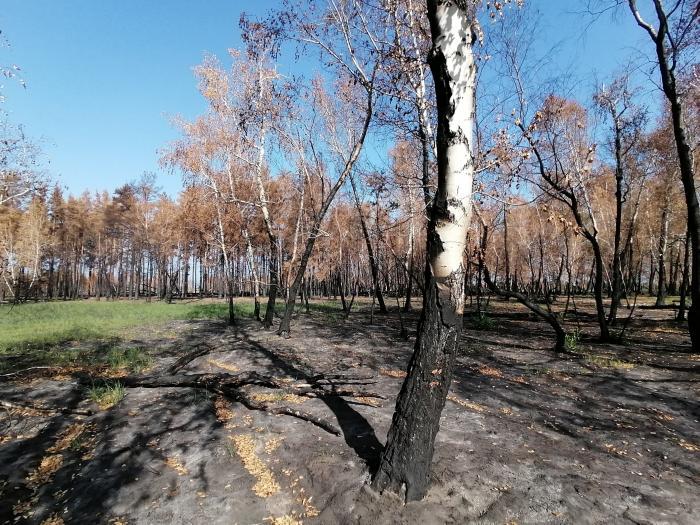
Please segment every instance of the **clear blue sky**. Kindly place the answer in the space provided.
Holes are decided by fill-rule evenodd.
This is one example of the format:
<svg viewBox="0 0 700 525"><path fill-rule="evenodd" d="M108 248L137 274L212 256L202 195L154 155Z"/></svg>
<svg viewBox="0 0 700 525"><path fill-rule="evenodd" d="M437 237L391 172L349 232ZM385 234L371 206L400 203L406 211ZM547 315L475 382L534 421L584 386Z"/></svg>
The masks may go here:
<svg viewBox="0 0 700 525"><path fill-rule="evenodd" d="M180 178L159 169L157 151L177 136L167 118L176 114L193 117L202 112L204 105L196 89L191 67L200 62L206 51L223 57L227 48L240 46L238 23L241 10L260 16L278 3L273 0L243 2L231 0L211 0L200 2L188 0L3 0L0 9L0 28L11 44L11 49L0 48L0 64L18 64L28 85L26 91L11 81L3 81L6 101L1 108L9 113L11 122L23 124L28 135L42 140L50 173L73 193L89 190L112 190L117 186L139 177L143 171L157 171L160 186L173 195L180 189ZM635 46L647 49L649 44L625 12L617 23L606 17L594 24L582 38L587 19L579 13L583 4L578 0L526 0L540 7L545 17L543 39L550 44L561 42L562 46L555 60L566 69L573 60L579 61L577 69L581 78L588 78L594 70L603 78L626 62ZM583 91L593 86L591 80L580 84Z"/></svg>

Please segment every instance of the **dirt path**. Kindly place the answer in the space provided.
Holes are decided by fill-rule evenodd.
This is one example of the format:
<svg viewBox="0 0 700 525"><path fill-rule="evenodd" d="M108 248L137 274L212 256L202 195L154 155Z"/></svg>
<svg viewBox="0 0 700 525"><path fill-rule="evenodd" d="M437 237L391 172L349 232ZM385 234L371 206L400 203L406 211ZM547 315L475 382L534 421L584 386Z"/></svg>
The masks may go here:
<svg viewBox="0 0 700 525"><path fill-rule="evenodd" d="M498 331L466 331L458 368L436 444L433 487L425 501L404 506L397 498L376 495L366 484L390 424L393 405L412 346L398 338L398 320L393 316L372 327L362 311L345 322L320 315L299 317L291 339L282 339L249 321L234 330L213 322L175 323L167 331L183 333L182 338L164 340L146 332L140 342L154 349L156 368L168 365L198 342L207 341L216 349L189 364L187 372L259 371L283 379L333 372L371 373L378 381L372 389L388 398L375 408L343 398L306 399L260 391L261 401L294 406L337 423L344 435L338 438L305 421L250 410L203 391L132 388L117 406L88 416L5 409L0 412L0 523L208 523L212 524L383 523L696 523L700 510L700 438L697 361L672 349L672 338L656 350L582 344L587 357L563 359L551 354L549 335L527 316L496 317ZM75 411L97 409L71 375L56 374L0 383L0 399L62 407Z"/></svg>

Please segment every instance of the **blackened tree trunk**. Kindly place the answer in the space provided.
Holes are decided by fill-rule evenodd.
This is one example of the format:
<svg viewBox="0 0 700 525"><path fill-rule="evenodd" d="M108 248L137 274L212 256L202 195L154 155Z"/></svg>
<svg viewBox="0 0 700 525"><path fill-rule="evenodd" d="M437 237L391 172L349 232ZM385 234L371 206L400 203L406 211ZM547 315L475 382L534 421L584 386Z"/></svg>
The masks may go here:
<svg viewBox="0 0 700 525"><path fill-rule="evenodd" d="M350 181L355 202L362 230L366 245L375 292L380 312L384 314L387 312L379 280L379 273L378 266L371 240L366 223L357 191L356 184L354 178L351 173L350 177Z"/></svg>
<svg viewBox="0 0 700 525"><path fill-rule="evenodd" d="M362 128L342 171L335 183L331 188L315 218L308 236L303 254L293 282L290 287L284 314L277 332L280 336L289 336L291 327L291 320L295 307L296 299L305 274L308 262L312 254L315 241L319 234L323 220L335 196L353 169L362 149L373 113L374 92L372 83L367 83L365 87L367 91L367 105L365 109L365 116Z"/></svg>
<svg viewBox="0 0 700 525"><path fill-rule="evenodd" d="M504 201L503 206L503 214L504 232L503 237L504 241L505 275L505 289L510 292L511 286L511 280L509 247L508 228L508 212L507 205Z"/></svg>
<svg viewBox="0 0 700 525"><path fill-rule="evenodd" d="M680 296L679 309L677 315L677 320L681 321L685 320L686 310L687 293L689 281L689 269L690 271L689 259L691 244L690 232L687 230L685 239L683 271L680 292Z"/></svg>
<svg viewBox="0 0 700 525"><path fill-rule="evenodd" d="M279 257L279 248L276 235L270 233L269 240L270 249L269 272L269 283L268 298L265 316L263 320L263 324L266 329L272 327L275 310L275 306L279 283L278 263Z"/></svg>
<svg viewBox="0 0 700 525"><path fill-rule="evenodd" d="M475 38L472 23L475 17L473 6L467 7L465 2L428 0L427 4L433 44L429 59L435 85L438 119L437 144L438 186L429 216L423 307L413 354L396 406L386 445L372 485L379 490L389 490L399 493L404 487L406 501L422 499L427 492L435 438L439 428L439 421L452 378L459 335L461 330L464 299L464 254L467 230L470 222L473 169L471 142L473 133L476 66L472 48Z"/></svg>
<svg viewBox="0 0 700 525"><path fill-rule="evenodd" d="M235 314L233 297L234 295L234 285L233 276L227 274L226 280L227 282L227 291L228 313L228 323L231 327L235 325Z"/></svg>
<svg viewBox="0 0 700 525"><path fill-rule="evenodd" d="M662 210L661 218L659 240L657 258L658 256L658 282L655 306L659 307L665 305L666 299L666 255L667 247L670 209L669 192L665 192L664 206Z"/></svg>
<svg viewBox="0 0 700 525"><path fill-rule="evenodd" d="M668 20L669 15L661 0L652 0L659 26L654 27L643 19L638 9L636 0L628 0L629 7L638 25L647 32L654 44L661 78L662 88L670 104L674 136L676 145L687 210L687 219L691 240L691 272L690 293L692 303L688 311L688 326L692 345L694 352L700 352L700 206L695 184L692 154L689 140L687 136L681 99L678 92L675 73L675 67L685 44L684 39L692 37L692 28L700 16L700 9L692 8L687 20L683 20L676 26L677 34L673 35L674 26Z"/></svg>
<svg viewBox="0 0 700 525"><path fill-rule="evenodd" d="M615 196L616 208L612 271L611 300L610 309L608 313L608 322L614 325L617 315L617 311L619 307L622 293L621 235L623 212L623 190L624 174L623 170L621 130L615 110L613 105L613 118L615 134L614 144L616 164L615 177L616 185Z"/></svg>
<svg viewBox="0 0 700 525"><path fill-rule="evenodd" d="M408 262L409 263L407 275L406 295L403 307L403 312L409 312L411 309L411 303L413 283L414 259L412 251Z"/></svg>
<svg viewBox="0 0 700 525"><path fill-rule="evenodd" d="M588 237L593 249L595 266L594 281L594 297L596 305L596 313L598 322L600 329L600 339L605 342L610 340L610 334L605 314L605 310L603 298L603 286L604 282L603 267L603 260L600 245L595 237Z"/></svg>

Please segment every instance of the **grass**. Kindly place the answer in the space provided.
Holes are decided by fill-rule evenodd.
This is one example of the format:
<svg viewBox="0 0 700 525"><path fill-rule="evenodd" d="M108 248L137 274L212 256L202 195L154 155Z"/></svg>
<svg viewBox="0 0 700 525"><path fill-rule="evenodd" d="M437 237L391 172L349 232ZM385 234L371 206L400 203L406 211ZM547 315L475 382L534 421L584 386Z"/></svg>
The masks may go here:
<svg viewBox="0 0 700 525"><path fill-rule="evenodd" d="M8 372L36 366L43 366L61 368L88 368L109 369L115 372L130 373L140 373L149 369L153 363L153 359L146 349L141 347L127 347L113 346L119 342L110 342L89 347L77 348L41 348L31 347L23 349L17 354L7 354L4 359L0 361L0 372Z"/></svg>
<svg viewBox="0 0 700 525"><path fill-rule="evenodd" d="M495 327L495 323L493 319L484 313L480 313L480 314L473 316L474 329L479 330L487 330L485 331L491 330Z"/></svg>
<svg viewBox="0 0 700 525"><path fill-rule="evenodd" d="M124 370L135 373L139 373L151 368L154 359L148 354L146 349L139 347L130 347L128 348L113 348L108 351L106 360L111 369L118 370Z"/></svg>
<svg viewBox="0 0 700 525"><path fill-rule="evenodd" d="M107 341L118 338L127 332L146 326L156 326L172 320L186 320L208 318L227 318L227 305L223 302L216 303L184 302L169 304L157 301L152 302L140 301L104 301L84 300L82 301L34 303L13 306L0 304L0 354L31 349L49 349L58 345L75 341ZM252 306L246 302L236 303L236 314L240 316L249 316L252 312Z"/></svg>
<svg viewBox="0 0 700 525"><path fill-rule="evenodd" d="M565 334L565 349L569 351L573 352L577 351L581 337L581 332L578 330L573 330L575 331Z"/></svg>
<svg viewBox="0 0 700 525"><path fill-rule="evenodd" d="M98 386L94 385L88 390L89 398L95 402L102 410L107 409L112 407L119 403L126 395L124 386L118 382L104 384Z"/></svg>
<svg viewBox="0 0 700 525"><path fill-rule="evenodd" d="M14 305L0 305L0 374L36 366L68 368L101 368L123 373L140 373L152 367L153 358L147 349L140 347L126 347L123 341L138 337L144 329L159 327L173 320L217 319L226 320L228 316L228 305L225 301L201 300L177 302L172 304L158 301L107 301L84 300L80 301L60 301ZM341 315L341 306L335 302L310 302L310 310L329 318ZM253 312L252 300L240 300L235 303L235 316L240 317L251 317ZM297 304L298 311L303 311L303 304Z"/></svg>
<svg viewBox="0 0 700 525"><path fill-rule="evenodd" d="M616 369L631 369L635 367L634 363L626 361L616 359L590 355L585 358L587 363L594 365L601 368Z"/></svg>

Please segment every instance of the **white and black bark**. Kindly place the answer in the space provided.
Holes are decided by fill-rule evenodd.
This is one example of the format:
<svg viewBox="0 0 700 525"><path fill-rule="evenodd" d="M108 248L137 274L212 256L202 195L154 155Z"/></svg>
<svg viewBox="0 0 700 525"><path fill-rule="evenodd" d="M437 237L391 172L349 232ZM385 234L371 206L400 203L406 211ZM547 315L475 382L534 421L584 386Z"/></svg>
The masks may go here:
<svg viewBox="0 0 700 525"><path fill-rule="evenodd" d="M467 232L471 217L471 202L474 167L471 141L473 136L476 68L473 52L475 39L473 6L469 2L452 0L427 0L428 16L431 28L432 44L429 61L434 80L438 112L437 147L438 185L429 216L423 306L413 355L399 396L386 444L373 484L378 490L403 491L406 501L422 499L427 492L435 438L439 428L439 421L452 378L458 341L461 329L464 300L464 256Z"/></svg>

